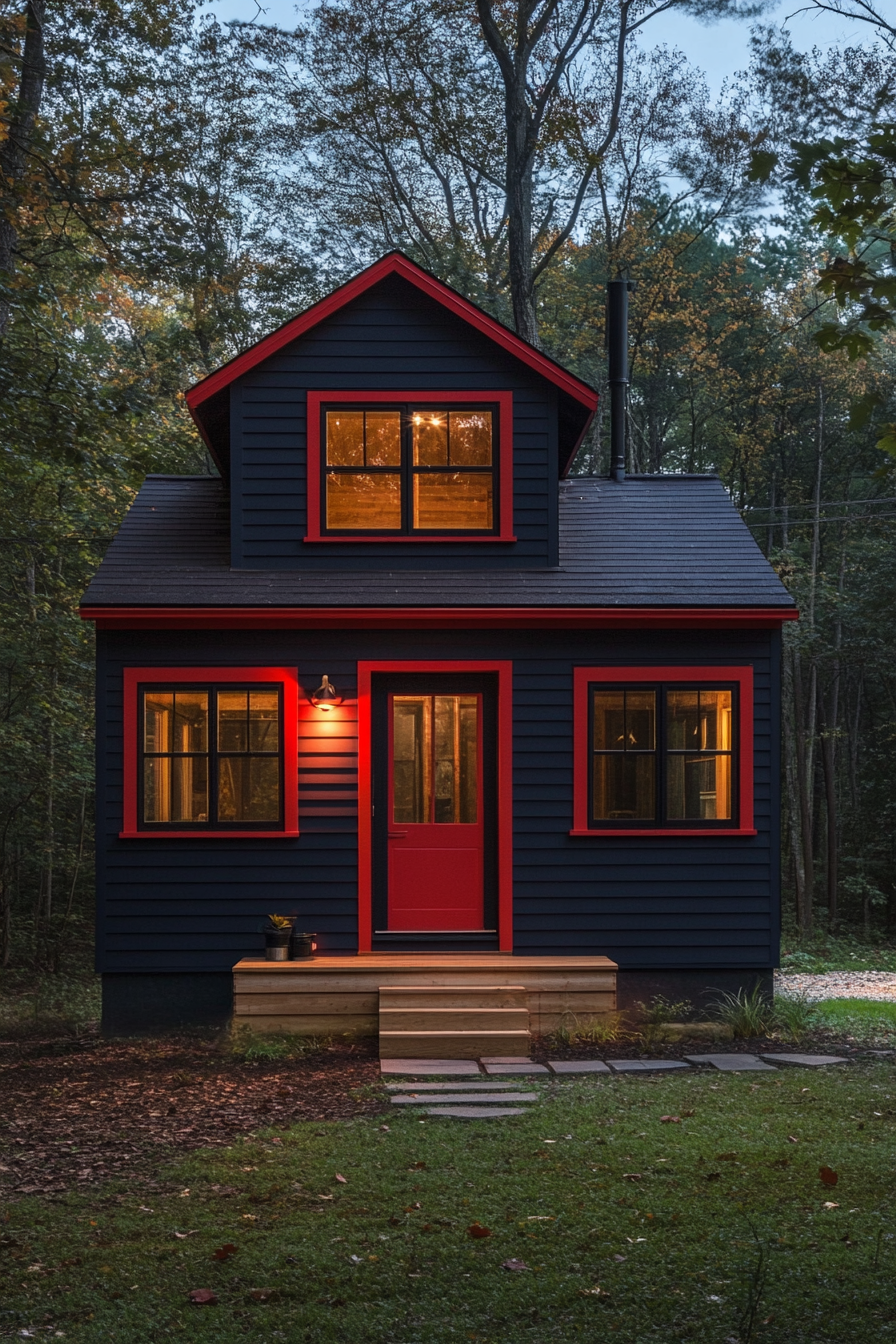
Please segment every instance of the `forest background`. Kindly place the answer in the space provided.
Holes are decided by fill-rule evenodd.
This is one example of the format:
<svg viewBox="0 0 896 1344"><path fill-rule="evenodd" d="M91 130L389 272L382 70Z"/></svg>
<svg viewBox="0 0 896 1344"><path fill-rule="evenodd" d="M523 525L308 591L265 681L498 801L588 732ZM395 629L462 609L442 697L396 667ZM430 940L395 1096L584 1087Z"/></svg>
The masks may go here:
<svg viewBox="0 0 896 1344"><path fill-rule="evenodd" d="M896 937L896 323L894 179L896 156L896 31L867 0L807 0L855 18L863 39L833 52L800 52L746 0L340 0L304 11L295 30L262 22L224 25L194 0L0 0L0 966L24 974L87 970L92 939L93 629L78 618L78 600L146 472L214 472L185 408L184 389L390 248L398 247L599 388L605 386L604 285L615 274L633 278L629 470L716 472L802 610L802 621L786 630L784 741L784 915L800 931L857 927L867 937ZM701 20L740 15L748 73L710 96L704 75L672 47L651 43L650 20L673 9ZM600 415L572 470L597 475L608 469L608 423Z"/></svg>

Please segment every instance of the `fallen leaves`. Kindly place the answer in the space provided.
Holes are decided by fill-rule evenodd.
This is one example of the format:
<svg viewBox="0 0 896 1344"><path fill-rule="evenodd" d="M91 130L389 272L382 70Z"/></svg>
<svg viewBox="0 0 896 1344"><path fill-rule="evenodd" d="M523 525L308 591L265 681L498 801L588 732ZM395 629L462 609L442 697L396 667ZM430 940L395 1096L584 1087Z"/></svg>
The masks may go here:
<svg viewBox="0 0 896 1344"><path fill-rule="evenodd" d="M348 1184L347 1178L337 1172L335 1175L335 1179L338 1183L343 1184Z"/></svg>
<svg viewBox="0 0 896 1344"><path fill-rule="evenodd" d="M271 1288L257 1288L255 1289L250 1289L250 1297L253 1301L265 1303L269 1301L275 1293L275 1289Z"/></svg>
<svg viewBox="0 0 896 1344"><path fill-rule="evenodd" d="M193 1305L202 1306L213 1306L218 1304L218 1299L216 1294L210 1289L205 1288L195 1289L190 1291L189 1298Z"/></svg>
<svg viewBox="0 0 896 1344"><path fill-rule="evenodd" d="M215 1260L223 1262L227 1260L237 1253L237 1247L233 1244L227 1243L216 1249L212 1254Z"/></svg>
<svg viewBox="0 0 896 1344"><path fill-rule="evenodd" d="M518 1259L512 1258L502 1262L501 1268L506 1270L516 1272L523 1271L528 1271L529 1267L526 1263Z"/></svg>
<svg viewBox="0 0 896 1344"><path fill-rule="evenodd" d="M819 1175L822 1182L828 1186L835 1186L838 1182L838 1173L828 1166L824 1165L819 1168Z"/></svg>
<svg viewBox="0 0 896 1344"><path fill-rule="evenodd" d="M492 1236L491 1229L482 1225L477 1221L466 1228L467 1235L474 1239L480 1239Z"/></svg>
<svg viewBox="0 0 896 1344"><path fill-rule="evenodd" d="M682 1120L680 1116L665 1115L660 1117L660 1123L665 1123L680 1124Z"/></svg>
<svg viewBox="0 0 896 1344"><path fill-rule="evenodd" d="M840 1207L840 1204L838 1203L828 1201L823 1203L822 1207L827 1210L835 1209Z"/></svg>
<svg viewBox="0 0 896 1344"><path fill-rule="evenodd" d="M610 1292L604 1289L600 1285L596 1285L589 1289L583 1289L579 1290L579 1295L585 1297L594 1297L600 1300L609 1300L611 1296Z"/></svg>

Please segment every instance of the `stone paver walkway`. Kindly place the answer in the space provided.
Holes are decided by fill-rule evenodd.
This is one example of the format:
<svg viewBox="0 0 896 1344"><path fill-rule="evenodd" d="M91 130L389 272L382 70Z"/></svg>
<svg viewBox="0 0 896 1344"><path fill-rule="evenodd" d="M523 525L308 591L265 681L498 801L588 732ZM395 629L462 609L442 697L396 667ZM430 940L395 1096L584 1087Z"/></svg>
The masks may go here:
<svg viewBox="0 0 896 1344"><path fill-rule="evenodd" d="M706 1065L723 1072L777 1072L776 1065L819 1067L850 1062L842 1056L824 1056L793 1052L776 1052L763 1055L715 1052L686 1056L684 1060L653 1059L549 1061L547 1066L509 1057L490 1057L478 1061L441 1059L381 1060L381 1074L406 1077L406 1082L386 1084L392 1105L419 1108L418 1114L468 1120L496 1119L525 1114L527 1106L538 1101L543 1093L511 1090L520 1084L496 1081L494 1076L557 1078L592 1075L633 1074L690 1070L692 1066ZM460 1081L415 1081L420 1077L457 1077ZM489 1078L482 1080L482 1069Z"/></svg>
<svg viewBox="0 0 896 1344"><path fill-rule="evenodd" d="M775 1071L771 1065L763 1062L758 1056L746 1054L703 1054L686 1056L688 1063L710 1065L723 1072L763 1071Z"/></svg>

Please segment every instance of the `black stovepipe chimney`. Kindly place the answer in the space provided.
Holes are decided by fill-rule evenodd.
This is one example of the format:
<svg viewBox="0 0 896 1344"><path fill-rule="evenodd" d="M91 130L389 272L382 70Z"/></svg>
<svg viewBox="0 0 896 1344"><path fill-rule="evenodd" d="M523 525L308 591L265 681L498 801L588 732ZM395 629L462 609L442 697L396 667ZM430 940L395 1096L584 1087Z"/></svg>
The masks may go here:
<svg viewBox="0 0 896 1344"><path fill-rule="evenodd" d="M634 283L627 279L616 279L607 282L607 338L610 394L611 398L611 445L610 478L617 481L625 480L627 404L629 381L628 346L628 295L634 288Z"/></svg>

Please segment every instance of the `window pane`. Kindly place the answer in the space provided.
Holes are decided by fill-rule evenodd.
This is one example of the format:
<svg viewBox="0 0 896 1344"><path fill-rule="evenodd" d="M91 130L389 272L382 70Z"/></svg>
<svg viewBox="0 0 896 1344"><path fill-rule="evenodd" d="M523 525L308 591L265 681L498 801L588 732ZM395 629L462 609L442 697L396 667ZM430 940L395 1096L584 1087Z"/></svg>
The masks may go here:
<svg viewBox="0 0 896 1344"><path fill-rule="evenodd" d="M247 719L248 691L219 691L217 701L218 720L217 743L219 751L245 752L248 748L247 733Z"/></svg>
<svg viewBox="0 0 896 1344"><path fill-rule="evenodd" d="M490 466L492 462L492 413L488 411L449 412L450 430L450 465L455 466Z"/></svg>
<svg viewBox="0 0 896 1344"><path fill-rule="evenodd" d="M655 750L655 734L656 693L652 691L627 691L625 695L626 707L626 724L625 728L626 750Z"/></svg>
<svg viewBox="0 0 896 1344"><path fill-rule="evenodd" d="M207 751L208 700L208 692L185 692L177 691L175 695L172 751L183 752Z"/></svg>
<svg viewBox="0 0 896 1344"><path fill-rule="evenodd" d="M237 757L219 756L218 761L218 820L224 822L278 822L280 813L279 788L279 759L274 757Z"/></svg>
<svg viewBox="0 0 896 1344"><path fill-rule="evenodd" d="M326 413L326 461L329 466L364 466L364 411L336 411Z"/></svg>
<svg viewBox="0 0 896 1344"><path fill-rule="evenodd" d="M430 769L432 748L431 735L431 697L405 697L393 696L393 821L399 824L423 823L430 821L431 781Z"/></svg>
<svg viewBox="0 0 896 1344"><path fill-rule="evenodd" d="M448 417L446 412L415 411L412 416L413 459L414 465L437 466L448 466Z"/></svg>
<svg viewBox="0 0 896 1344"><path fill-rule="evenodd" d="M144 699L144 751L149 752L165 752L172 750L171 735L173 720L173 694L164 692L146 692Z"/></svg>
<svg viewBox="0 0 896 1344"><path fill-rule="evenodd" d="M668 756L667 761L667 807L669 820L723 820L732 818L731 773L731 756L687 754Z"/></svg>
<svg viewBox="0 0 896 1344"><path fill-rule="evenodd" d="M400 529L401 525L401 476L397 473L378 474L340 473L327 475L327 527L331 529L369 530L379 531Z"/></svg>
<svg viewBox="0 0 896 1344"><path fill-rule="evenodd" d="M699 750L701 746L700 739L699 710L699 693L695 690L671 690L666 692L667 714L667 746L674 750Z"/></svg>
<svg viewBox="0 0 896 1344"><path fill-rule="evenodd" d="M399 411L367 411L366 416L366 466L401 466L401 415Z"/></svg>
<svg viewBox="0 0 896 1344"><path fill-rule="evenodd" d="M279 695L275 692L249 692L249 751L276 752L279 746Z"/></svg>
<svg viewBox="0 0 896 1344"><path fill-rule="evenodd" d="M460 473L414 474L414 528L428 530L490 530L493 525L493 479L491 473Z"/></svg>
<svg viewBox="0 0 896 1344"><path fill-rule="evenodd" d="M208 780L207 757L144 757L144 820L148 822L203 822L208 820Z"/></svg>
<svg viewBox="0 0 896 1344"><path fill-rule="evenodd" d="M731 750L732 694L731 690L700 690L699 695L699 717L700 725L699 738L701 750Z"/></svg>
<svg viewBox="0 0 896 1344"><path fill-rule="evenodd" d="M478 717L479 703L477 697L461 697L459 703L459 774L460 778L459 795L459 822L473 825L478 819L478 757L479 751L478 728Z"/></svg>
<svg viewBox="0 0 896 1344"><path fill-rule="evenodd" d="M654 821L656 817L655 758L653 754L630 753L595 754L593 769L593 816L595 821Z"/></svg>
<svg viewBox="0 0 896 1344"><path fill-rule="evenodd" d="M594 717L593 730L593 744L595 750L622 750L624 746L624 691L599 691L594 693L593 712Z"/></svg>

